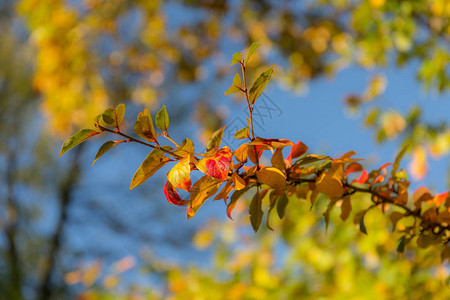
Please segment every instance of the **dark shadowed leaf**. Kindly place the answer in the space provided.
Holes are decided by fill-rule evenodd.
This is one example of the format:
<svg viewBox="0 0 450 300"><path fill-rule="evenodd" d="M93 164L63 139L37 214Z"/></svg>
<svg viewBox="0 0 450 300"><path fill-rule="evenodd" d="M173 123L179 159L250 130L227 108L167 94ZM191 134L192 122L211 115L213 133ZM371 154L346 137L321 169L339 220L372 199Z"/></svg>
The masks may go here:
<svg viewBox="0 0 450 300"><path fill-rule="evenodd" d="M254 231L257 232L260 226L262 219L263 215L262 206L262 198L259 192L260 191L257 191L254 196L251 202L249 210L251 224Z"/></svg>
<svg viewBox="0 0 450 300"><path fill-rule="evenodd" d="M285 213L286 207L289 201L288 198L285 193L280 197L278 198L277 205L277 213L280 219L283 219L285 215Z"/></svg>

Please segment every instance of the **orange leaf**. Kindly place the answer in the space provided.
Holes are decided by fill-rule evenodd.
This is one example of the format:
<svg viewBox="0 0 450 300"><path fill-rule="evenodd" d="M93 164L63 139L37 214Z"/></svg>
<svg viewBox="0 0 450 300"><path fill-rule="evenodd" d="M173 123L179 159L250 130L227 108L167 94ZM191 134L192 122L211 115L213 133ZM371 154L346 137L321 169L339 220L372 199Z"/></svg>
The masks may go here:
<svg viewBox="0 0 450 300"><path fill-rule="evenodd" d="M283 159L282 149L277 149L273 155L271 161L272 166L283 171L286 169L286 164L284 158Z"/></svg>
<svg viewBox="0 0 450 300"><path fill-rule="evenodd" d="M239 148L234 151L234 155L239 162L243 163L247 162L247 156L248 148L248 144L242 144Z"/></svg>
<svg viewBox="0 0 450 300"><path fill-rule="evenodd" d="M436 195L433 197L433 201L434 203L437 207L441 206L442 203L447 199L449 192L446 192L442 193L438 195Z"/></svg>
<svg viewBox="0 0 450 300"><path fill-rule="evenodd" d="M179 188L184 190L188 192L190 192L191 188L190 169L190 163L191 155L189 155L182 159L168 172L167 177L168 181L172 184L174 188Z"/></svg>
<svg viewBox="0 0 450 300"><path fill-rule="evenodd" d="M381 175L380 175L373 181L373 185L374 184L378 182L383 182L384 181L384 177Z"/></svg>
<svg viewBox="0 0 450 300"><path fill-rule="evenodd" d="M291 141L286 139L266 139L258 137L256 137L255 140L248 144L251 145L259 145L257 146L265 145L269 146L272 148L277 149L284 148L284 147L293 145L295 144Z"/></svg>
<svg viewBox="0 0 450 300"><path fill-rule="evenodd" d="M196 164L197 168L205 174L207 175L223 181L227 178L231 163L232 155L231 151L229 147L225 147L221 149L213 156L208 156L200 160Z"/></svg>
<svg viewBox="0 0 450 300"><path fill-rule="evenodd" d="M300 141L298 141L297 144L293 145L293 146L289 155L287 159L290 160L294 158L296 158L302 155L307 152L308 148L307 146Z"/></svg>
<svg viewBox="0 0 450 300"><path fill-rule="evenodd" d="M322 173L322 174L316 181L316 190L321 193L326 194L331 199L336 198L340 198L338 197L342 196L345 191L343 187L342 181L340 179L335 173L331 172L325 172L327 173Z"/></svg>
<svg viewBox="0 0 450 300"><path fill-rule="evenodd" d="M189 201L184 200L182 199L169 181L167 181L164 187L164 193L168 202L175 205L179 205L179 206L187 204Z"/></svg>
<svg viewBox="0 0 450 300"><path fill-rule="evenodd" d="M265 149L264 148L263 149L264 145L257 145L253 146L250 146L248 150L248 158L255 164L257 164L257 158L259 159Z"/></svg>
<svg viewBox="0 0 450 300"><path fill-rule="evenodd" d="M357 163L352 163L346 168L345 175L347 176L352 173L356 172L363 171L363 168L361 164Z"/></svg>

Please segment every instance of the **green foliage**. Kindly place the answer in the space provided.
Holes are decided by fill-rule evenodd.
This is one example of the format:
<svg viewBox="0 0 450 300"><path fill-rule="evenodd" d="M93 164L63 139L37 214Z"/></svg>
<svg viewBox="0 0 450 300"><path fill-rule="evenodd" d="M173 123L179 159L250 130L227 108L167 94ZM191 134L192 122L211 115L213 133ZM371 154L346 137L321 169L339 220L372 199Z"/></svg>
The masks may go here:
<svg viewBox="0 0 450 300"><path fill-rule="evenodd" d="M169 118L168 114L166 110L166 106L164 104L160 111L156 114L155 121L156 125L159 129L166 132L169 126Z"/></svg>

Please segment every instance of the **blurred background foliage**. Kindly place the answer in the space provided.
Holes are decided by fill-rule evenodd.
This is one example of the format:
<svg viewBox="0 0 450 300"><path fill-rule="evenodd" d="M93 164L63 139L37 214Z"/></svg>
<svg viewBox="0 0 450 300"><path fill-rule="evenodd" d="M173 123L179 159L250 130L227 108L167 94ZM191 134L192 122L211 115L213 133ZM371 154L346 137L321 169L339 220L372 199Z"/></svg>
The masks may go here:
<svg viewBox="0 0 450 300"><path fill-rule="evenodd" d="M68 159L56 161L60 138L89 125L95 116L110 104L127 102L136 110L144 106L154 111L165 101L180 126L180 137L188 130L198 130L199 139L205 141L226 119L223 105L216 100L231 72L229 56L256 41L263 45L261 54L254 54L255 74L266 64L278 63L275 77L282 88L292 91L304 91L313 79L337 76L339 71L352 66L360 66L374 75L363 93L350 93L344 102L349 112L365 114L364 124L373 130L375 139L380 143L399 139L399 145L412 143L410 173L415 180L426 176L429 156L438 158L448 154L450 147L450 129L445 121L439 124L424 122L422 107L411 105L408 113L378 107L376 99L382 97L388 83L383 73L373 73L387 67L401 68L414 63L418 82L433 94L448 95L449 86L450 2L443 0L393 1L389 0L325 0L319 1L219 0L179 1L109 0L5 0L0 3L0 134L2 141L0 145L0 224L2 231L0 242L0 299L70 299L78 295L82 299L143 299L149 298L238 299L293 298L298 297L348 299L375 298L448 299L448 267L428 249L408 250L402 258L397 258L395 241L385 228L384 217L374 215L366 220L370 236L361 236L351 222L339 222L326 233L317 207L310 214L308 204L292 199L288 218L275 226L275 232L265 231L254 236L244 218L240 221L214 221L195 235L194 242L199 248L210 247L197 257L211 256L213 261L203 266L188 263L182 259L169 264L145 251L137 258L109 243L120 235L137 249L150 244L165 249L165 243L178 250L174 256L183 259L183 251L195 251L188 245L196 226L186 226L186 231L174 232L169 210L136 199L146 198L160 181L134 194L119 194L113 188L130 176L129 161L123 163L118 156L114 165L119 175L100 183L91 179L105 173L87 175L80 161L86 161L85 149L81 148ZM88 241L98 242L80 246L81 237L89 236L85 227L102 229ZM123 275L133 266L142 272L137 275ZM106 269L107 262L121 256L126 257ZM128 150L131 161L142 152ZM193 120L198 123L193 126L182 126Z"/></svg>

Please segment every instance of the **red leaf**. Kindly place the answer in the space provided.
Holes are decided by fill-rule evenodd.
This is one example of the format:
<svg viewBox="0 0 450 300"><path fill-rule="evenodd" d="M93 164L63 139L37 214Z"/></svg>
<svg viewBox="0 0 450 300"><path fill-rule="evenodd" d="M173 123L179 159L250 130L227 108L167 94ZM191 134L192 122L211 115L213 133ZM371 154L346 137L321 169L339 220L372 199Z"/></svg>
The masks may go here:
<svg viewBox="0 0 450 300"><path fill-rule="evenodd" d="M228 147L224 147L218 151L215 155L206 157L202 159L196 163L197 168L205 174L223 181L227 178L231 163L232 155L231 151Z"/></svg>
<svg viewBox="0 0 450 300"><path fill-rule="evenodd" d="M172 204L181 206L186 204L190 202L182 199L169 181L167 181L164 187L164 193L168 202Z"/></svg>
<svg viewBox="0 0 450 300"><path fill-rule="evenodd" d="M378 182L383 182L384 181L384 177L381 175L380 175L374 180L373 184L374 184Z"/></svg>
<svg viewBox="0 0 450 300"><path fill-rule="evenodd" d="M364 170L356 182L360 184L362 184L366 182L368 180L369 176L368 172L365 170Z"/></svg>

